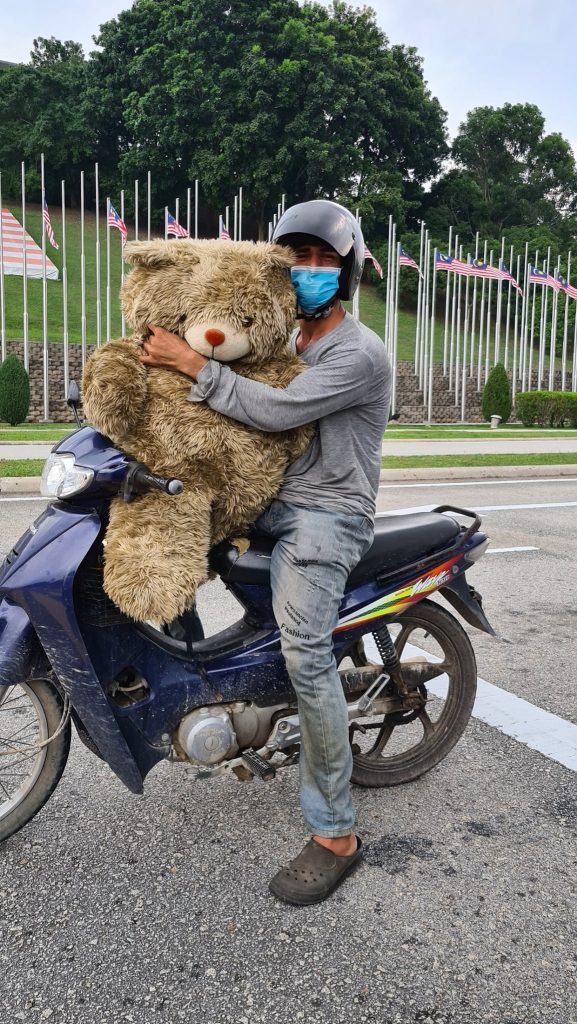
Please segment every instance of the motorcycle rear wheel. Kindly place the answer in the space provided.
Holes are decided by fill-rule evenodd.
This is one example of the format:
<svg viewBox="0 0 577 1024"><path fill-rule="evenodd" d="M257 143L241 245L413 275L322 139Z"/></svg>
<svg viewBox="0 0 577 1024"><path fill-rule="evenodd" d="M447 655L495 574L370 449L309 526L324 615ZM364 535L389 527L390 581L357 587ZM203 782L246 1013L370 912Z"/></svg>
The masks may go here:
<svg viewBox="0 0 577 1024"><path fill-rule="evenodd" d="M388 715L360 722L367 730L362 737L362 745L353 742L353 766L351 782L364 787L388 787L414 781L440 763L453 748L463 733L470 718L476 694L477 672L475 656L467 634L456 618L437 603L423 600L397 619L388 623L400 659L415 657L415 652L408 650L408 645L417 646L420 657L424 652L418 641L438 660L438 676L447 675L446 693L442 695L443 686L432 684L442 696L432 696L427 683L427 703L421 711L412 714ZM348 653L356 665L369 664L362 642Z"/></svg>
<svg viewBox="0 0 577 1024"><path fill-rule="evenodd" d="M46 803L62 776L68 757L71 734L70 720L63 722L64 702L59 692L49 679L29 679L0 689L0 842L6 840L31 820ZM55 737L47 745L41 746L51 735Z"/></svg>

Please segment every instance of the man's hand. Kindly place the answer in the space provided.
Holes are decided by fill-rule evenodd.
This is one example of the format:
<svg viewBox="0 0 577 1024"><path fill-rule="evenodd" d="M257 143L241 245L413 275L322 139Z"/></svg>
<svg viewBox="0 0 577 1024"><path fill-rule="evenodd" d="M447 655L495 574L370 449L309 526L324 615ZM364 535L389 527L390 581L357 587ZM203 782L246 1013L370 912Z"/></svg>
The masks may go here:
<svg viewBox="0 0 577 1024"><path fill-rule="evenodd" d="M147 324L151 336L143 343L139 358L144 365L166 369L182 373L194 380L208 360L194 351L186 342L176 335L152 324Z"/></svg>

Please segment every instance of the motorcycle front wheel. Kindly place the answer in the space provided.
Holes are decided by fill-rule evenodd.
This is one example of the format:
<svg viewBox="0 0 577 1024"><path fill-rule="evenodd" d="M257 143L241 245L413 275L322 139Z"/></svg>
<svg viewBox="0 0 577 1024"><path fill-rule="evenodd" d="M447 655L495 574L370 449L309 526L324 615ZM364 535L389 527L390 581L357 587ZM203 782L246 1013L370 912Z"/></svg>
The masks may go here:
<svg viewBox="0 0 577 1024"><path fill-rule="evenodd" d="M0 688L0 842L4 841L29 822L48 800L62 776L69 753L71 728L62 697L56 687L48 679L30 679L26 681Z"/></svg>
<svg viewBox="0 0 577 1024"><path fill-rule="evenodd" d="M477 672L475 656L467 634L456 618L437 603L424 599L396 620L387 623L402 665L406 661L425 658L431 665L427 682L420 687L424 705L417 711L391 714L360 720L353 724L351 732L353 755L352 782L363 787L387 787L413 781L440 763L453 748L463 733L470 718L476 694ZM355 665L374 664L366 655L363 641L348 652Z"/></svg>

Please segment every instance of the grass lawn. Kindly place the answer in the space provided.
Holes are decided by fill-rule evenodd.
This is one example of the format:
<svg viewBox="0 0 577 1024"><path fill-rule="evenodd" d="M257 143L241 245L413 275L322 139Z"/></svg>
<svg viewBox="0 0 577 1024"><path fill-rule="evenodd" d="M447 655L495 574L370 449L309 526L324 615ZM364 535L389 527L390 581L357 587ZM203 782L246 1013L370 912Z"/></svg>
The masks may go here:
<svg viewBox="0 0 577 1024"><path fill-rule="evenodd" d="M520 466L577 464L577 453L508 454L502 454L407 456L386 456L381 461L382 469L394 469L447 468L459 467L470 468L489 466Z"/></svg>
<svg viewBox="0 0 577 1024"><path fill-rule="evenodd" d="M0 477L41 476L45 460L28 459L20 460L0 459Z"/></svg>
<svg viewBox="0 0 577 1024"><path fill-rule="evenodd" d="M29 426L25 425L18 427L4 427L0 424L0 443L29 441L34 442L48 443L60 440L73 430L77 428L72 424L59 426L55 424L46 424L42 425L42 429L37 429L33 423Z"/></svg>
<svg viewBox="0 0 577 1024"><path fill-rule="evenodd" d="M385 440L466 440L523 439L536 439L577 438L577 430L530 430L526 428L515 430L507 428L496 431L470 428L466 430L429 428L422 429L409 427L395 430L390 425L385 435Z"/></svg>

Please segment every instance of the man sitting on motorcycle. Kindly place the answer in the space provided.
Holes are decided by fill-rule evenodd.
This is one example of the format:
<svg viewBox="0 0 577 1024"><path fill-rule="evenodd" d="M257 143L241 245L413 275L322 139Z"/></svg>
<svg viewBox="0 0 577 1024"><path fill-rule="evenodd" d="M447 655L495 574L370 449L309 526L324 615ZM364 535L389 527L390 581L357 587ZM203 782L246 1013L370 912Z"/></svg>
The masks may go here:
<svg viewBox="0 0 577 1024"><path fill-rule="evenodd" d="M202 357L176 336L154 326L140 358L144 364L172 369L192 377L191 402L204 401L217 412L264 431L280 431L318 420L318 430L309 450L288 468L278 497L258 520L257 528L277 538L270 563L273 604L287 670L297 696L301 736L300 767L300 797L303 814L313 835L298 857L271 879L270 888L277 898L299 905L321 901L333 891L362 856L362 843L354 832L355 815L350 788L352 757L349 741L347 707L333 653L332 638L348 576L371 543L380 471L382 437L387 423L391 388L391 367L380 337L345 312L341 300L351 299L359 285L364 264L364 241L357 221L342 205L317 199L288 208L278 222L273 241L292 247L297 256L291 273L296 294L300 326L290 341L309 369L283 390L240 377L224 363Z"/></svg>

